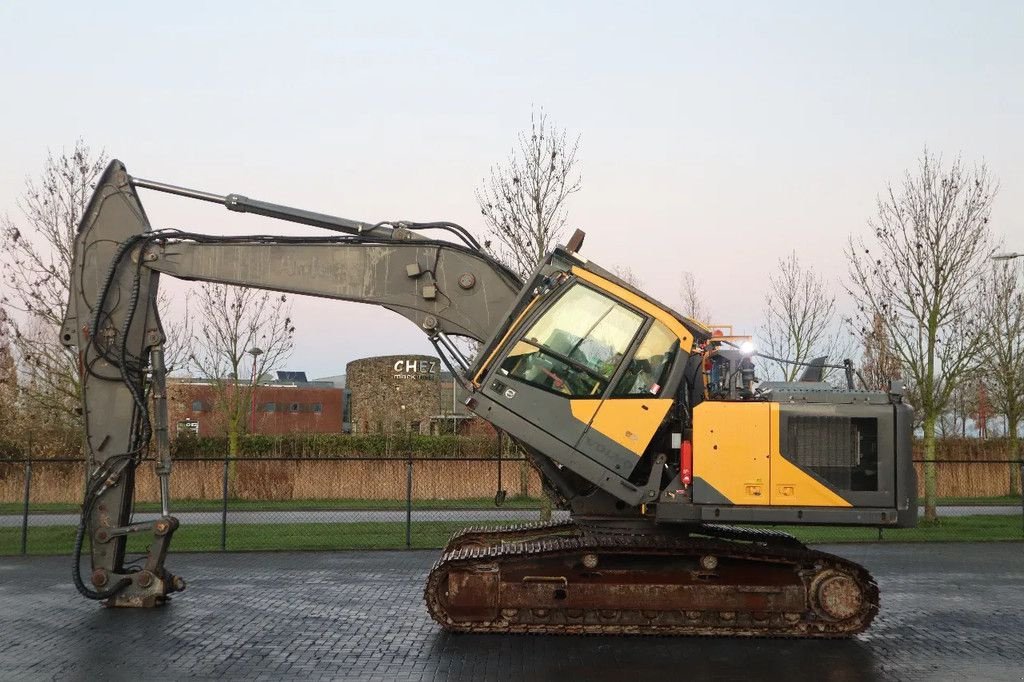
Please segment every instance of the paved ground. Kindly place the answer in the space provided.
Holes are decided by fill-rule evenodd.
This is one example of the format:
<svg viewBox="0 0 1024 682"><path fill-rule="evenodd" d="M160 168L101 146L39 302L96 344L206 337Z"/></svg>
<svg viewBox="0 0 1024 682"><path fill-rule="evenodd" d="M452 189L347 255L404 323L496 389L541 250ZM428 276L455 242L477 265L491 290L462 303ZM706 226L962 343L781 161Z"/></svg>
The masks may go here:
<svg viewBox="0 0 1024 682"><path fill-rule="evenodd" d="M334 523L387 522L405 522L405 510L365 510L349 511L331 510L309 511L228 511L228 524L306 523L311 522ZM414 521L426 521L437 520L475 522L480 521L507 521L538 520L538 510L522 509L492 509L475 510L415 510L412 514ZM1023 514L1021 506L1007 506L960 505L941 507L940 515L947 516L997 515L1002 516ZM61 513L35 513L29 515L29 526L60 526L77 525L80 515ZM219 511L204 512L178 512L174 514L184 525L221 524L221 515ZM20 527L22 523L22 514L0 514L0 527ZM135 521L156 518L156 514L138 513ZM568 518L568 511L554 511L554 519Z"/></svg>
<svg viewBox="0 0 1024 682"><path fill-rule="evenodd" d="M166 608L146 611L108 611L78 597L69 582L67 557L0 558L0 679L55 679L306 678L404 680L710 680L948 680L1022 680L1024 672L1024 543L845 546L829 548L868 566L879 581L883 596L882 611L869 633L848 641L819 641L449 635L434 627L421 602L422 581L437 552L357 552L280 554L176 555L169 562L191 585Z"/></svg>

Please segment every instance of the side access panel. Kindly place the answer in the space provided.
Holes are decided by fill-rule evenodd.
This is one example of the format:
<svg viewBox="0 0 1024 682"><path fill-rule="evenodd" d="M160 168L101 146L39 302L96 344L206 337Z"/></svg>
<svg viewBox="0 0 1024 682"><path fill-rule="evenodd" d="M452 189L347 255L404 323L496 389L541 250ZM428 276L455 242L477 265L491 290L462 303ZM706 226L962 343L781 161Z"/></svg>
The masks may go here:
<svg viewBox="0 0 1024 682"><path fill-rule="evenodd" d="M772 427L771 403L753 403L705 401L694 408L693 445L693 465L694 471L693 502L699 504L728 505L766 505L770 503Z"/></svg>

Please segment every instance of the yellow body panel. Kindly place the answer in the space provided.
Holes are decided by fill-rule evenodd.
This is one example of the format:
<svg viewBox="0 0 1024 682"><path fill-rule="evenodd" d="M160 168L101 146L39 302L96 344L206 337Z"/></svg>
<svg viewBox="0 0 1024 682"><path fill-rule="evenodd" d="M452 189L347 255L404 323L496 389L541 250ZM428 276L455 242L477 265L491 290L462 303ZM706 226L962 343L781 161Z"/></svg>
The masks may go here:
<svg viewBox="0 0 1024 682"><path fill-rule="evenodd" d="M770 456L772 444L772 415L769 403L749 403L705 401L694 408L693 443L693 473L736 505L768 505L770 500Z"/></svg>
<svg viewBox="0 0 1024 682"><path fill-rule="evenodd" d="M780 451L779 421L779 404L770 402L772 422L771 493L771 505L776 506L805 506L852 507L850 503L785 458Z"/></svg>
<svg viewBox="0 0 1024 682"><path fill-rule="evenodd" d="M571 411L574 418L586 424L590 423L601 404L601 399L572 399L570 402Z"/></svg>
<svg viewBox="0 0 1024 682"><path fill-rule="evenodd" d="M729 402L705 401L694 409L693 448L694 474L736 505L753 505L833 507L851 507L849 502L785 458L780 451L779 404L769 402Z"/></svg>
<svg viewBox="0 0 1024 682"><path fill-rule="evenodd" d="M623 399L611 398L603 402L591 422L591 428L606 436L637 455L642 455L673 403L673 399L639 398ZM575 403L592 401L572 401Z"/></svg>
<svg viewBox="0 0 1024 682"><path fill-rule="evenodd" d="M589 282L637 309L651 316L661 322L673 332L680 339L680 349L688 354L693 348L693 338L691 333L672 315L658 306L614 283L577 266L573 266L572 271L579 279Z"/></svg>

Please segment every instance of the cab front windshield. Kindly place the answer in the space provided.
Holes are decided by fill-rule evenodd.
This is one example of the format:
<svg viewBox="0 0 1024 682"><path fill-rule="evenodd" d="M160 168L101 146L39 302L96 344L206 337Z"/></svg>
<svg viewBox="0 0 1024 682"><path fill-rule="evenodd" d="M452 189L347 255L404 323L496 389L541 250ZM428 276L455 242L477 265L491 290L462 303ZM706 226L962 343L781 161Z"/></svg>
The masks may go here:
<svg viewBox="0 0 1024 682"><path fill-rule="evenodd" d="M531 327L508 355L500 367L504 373L523 381L554 392L574 396L598 396L603 392L643 322L643 317L606 296L577 283L572 285Z"/></svg>

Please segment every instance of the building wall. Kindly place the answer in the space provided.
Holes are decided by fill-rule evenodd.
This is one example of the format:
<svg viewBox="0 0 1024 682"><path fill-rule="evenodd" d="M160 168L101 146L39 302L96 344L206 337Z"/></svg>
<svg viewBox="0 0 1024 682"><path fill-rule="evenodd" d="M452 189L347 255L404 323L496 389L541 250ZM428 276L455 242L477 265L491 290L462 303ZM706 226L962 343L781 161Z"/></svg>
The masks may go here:
<svg viewBox="0 0 1024 682"><path fill-rule="evenodd" d="M425 434L430 432L431 418L444 413L445 405L442 401L440 374L441 364L438 358L424 355L403 355L366 358L350 362L346 369L346 388L350 391L352 431L356 433L390 433L411 431ZM449 395L446 411L451 411Z"/></svg>
<svg viewBox="0 0 1024 682"><path fill-rule="evenodd" d="M258 385L254 392L254 409L249 411L248 422L254 427L250 432L269 435L282 435L292 433L342 433L343 389L331 387L295 385ZM214 387L207 383L173 381L169 383L168 408L172 436L194 427L199 436L220 436L225 434L224 417L216 412Z"/></svg>
<svg viewBox="0 0 1024 682"><path fill-rule="evenodd" d="M466 435L490 435L496 432L490 424L469 412L462 403L465 396L461 388L457 390L453 408L453 382L447 372L442 379L442 365L438 357L423 355L403 355L366 358L351 362L347 365L345 381L352 433L382 433L413 432L424 434L451 433L453 421L458 433Z"/></svg>

